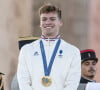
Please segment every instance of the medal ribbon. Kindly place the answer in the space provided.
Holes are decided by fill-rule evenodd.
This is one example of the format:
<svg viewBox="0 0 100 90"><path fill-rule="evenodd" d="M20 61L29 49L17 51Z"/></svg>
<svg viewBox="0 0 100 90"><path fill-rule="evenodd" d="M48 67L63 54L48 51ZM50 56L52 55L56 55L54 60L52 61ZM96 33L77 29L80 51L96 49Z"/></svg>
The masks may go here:
<svg viewBox="0 0 100 90"><path fill-rule="evenodd" d="M40 41L40 46L42 57L44 69L45 76L49 76L50 74L53 63L57 52L61 42L60 38L57 42L51 57L50 62L47 68L47 63L46 56L43 43L41 39Z"/></svg>

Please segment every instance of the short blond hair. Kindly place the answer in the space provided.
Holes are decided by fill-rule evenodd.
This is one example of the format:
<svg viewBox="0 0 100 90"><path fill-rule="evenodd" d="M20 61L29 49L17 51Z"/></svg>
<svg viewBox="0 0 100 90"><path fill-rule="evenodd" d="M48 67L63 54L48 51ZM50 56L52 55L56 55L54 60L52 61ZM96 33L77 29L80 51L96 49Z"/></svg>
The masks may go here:
<svg viewBox="0 0 100 90"><path fill-rule="evenodd" d="M53 12L57 13L57 14L60 20L61 18L61 10L54 5L50 4L46 4L42 6L39 8L39 15L43 14L44 13L48 13Z"/></svg>

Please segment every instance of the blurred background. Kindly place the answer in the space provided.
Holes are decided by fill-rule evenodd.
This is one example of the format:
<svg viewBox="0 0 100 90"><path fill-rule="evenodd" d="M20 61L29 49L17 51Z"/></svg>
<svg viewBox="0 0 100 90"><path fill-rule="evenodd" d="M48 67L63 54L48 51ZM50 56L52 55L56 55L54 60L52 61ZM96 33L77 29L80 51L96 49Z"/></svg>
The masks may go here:
<svg viewBox="0 0 100 90"><path fill-rule="evenodd" d="M95 81L100 82L100 30L100 0L0 0L0 72L6 73L5 74L4 78L5 80L5 90L10 90L11 82L16 72L17 68L18 60L18 56L19 52L18 43L19 37L25 37L29 36L40 37L41 33L41 31L39 27L39 22L38 11L39 7L45 3L52 3L57 5L62 11L62 19L64 24L62 28L61 29L61 37L68 42L75 45L76 46L81 50L90 48L95 50L98 58L99 58L99 61L97 65L97 72L95 77Z"/></svg>

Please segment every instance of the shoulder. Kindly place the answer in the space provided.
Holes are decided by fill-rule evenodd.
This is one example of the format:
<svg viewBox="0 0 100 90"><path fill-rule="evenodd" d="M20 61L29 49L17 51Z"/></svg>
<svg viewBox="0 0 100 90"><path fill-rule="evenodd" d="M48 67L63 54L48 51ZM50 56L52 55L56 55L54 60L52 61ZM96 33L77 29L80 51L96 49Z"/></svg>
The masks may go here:
<svg viewBox="0 0 100 90"><path fill-rule="evenodd" d="M38 45L39 47L39 43L40 39L37 40L32 42L24 45L23 47L22 45L21 51L26 50L30 50L37 47Z"/></svg>
<svg viewBox="0 0 100 90"><path fill-rule="evenodd" d="M70 52L76 52L74 53L79 52L80 53L79 47L78 49L76 46L75 46L67 42L62 39L61 38L62 46Z"/></svg>

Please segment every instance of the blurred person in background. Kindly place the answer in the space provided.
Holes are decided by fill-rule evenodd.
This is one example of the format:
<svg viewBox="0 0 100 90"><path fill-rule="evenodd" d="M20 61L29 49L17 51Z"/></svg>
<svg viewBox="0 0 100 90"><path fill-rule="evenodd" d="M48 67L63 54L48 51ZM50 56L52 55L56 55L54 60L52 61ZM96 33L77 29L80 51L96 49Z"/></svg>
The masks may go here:
<svg viewBox="0 0 100 90"><path fill-rule="evenodd" d="M4 90L4 83L3 76L1 76L6 74L0 72L0 90Z"/></svg>
<svg viewBox="0 0 100 90"><path fill-rule="evenodd" d="M98 57L97 59L96 54L94 50L90 49L85 49L87 50L82 50L81 53L81 74L82 72L80 83L85 83L85 84L89 82L95 82L94 78L96 73L96 65L98 61Z"/></svg>
<svg viewBox="0 0 100 90"><path fill-rule="evenodd" d="M96 81L94 79L96 72L96 65L98 61L98 57L97 59L96 54L94 50L92 49L87 49L80 51L81 55L81 78L80 83L78 89L79 90L100 90L100 89L97 88L100 88L100 83L96 83Z"/></svg>

